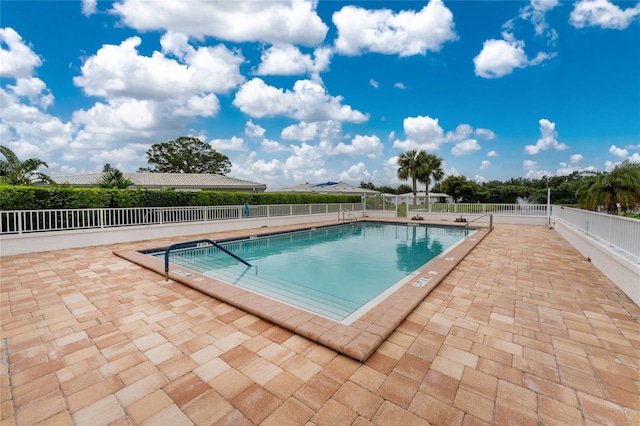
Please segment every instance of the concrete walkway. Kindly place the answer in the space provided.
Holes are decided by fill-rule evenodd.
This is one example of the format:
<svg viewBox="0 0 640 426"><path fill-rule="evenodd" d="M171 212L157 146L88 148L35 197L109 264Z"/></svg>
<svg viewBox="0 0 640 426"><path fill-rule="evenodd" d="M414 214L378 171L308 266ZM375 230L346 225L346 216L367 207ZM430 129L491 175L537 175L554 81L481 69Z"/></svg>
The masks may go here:
<svg viewBox="0 0 640 426"><path fill-rule="evenodd" d="M553 230L542 227L498 225L433 291L363 365L261 319L177 283L162 285L163 277L112 255L112 251L135 248L136 243L0 257L1 360L0 364L1 425L66 424L86 425L129 424L160 425L256 424L275 425L358 425L497 424L640 425L640 309ZM168 241L157 240L159 248Z"/></svg>

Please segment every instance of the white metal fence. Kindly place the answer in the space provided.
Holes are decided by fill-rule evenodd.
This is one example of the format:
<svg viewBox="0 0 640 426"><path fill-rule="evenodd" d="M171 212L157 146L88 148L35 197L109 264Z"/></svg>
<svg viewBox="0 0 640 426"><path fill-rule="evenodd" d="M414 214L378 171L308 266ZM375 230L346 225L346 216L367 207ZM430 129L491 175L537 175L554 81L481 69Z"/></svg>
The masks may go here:
<svg viewBox="0 0 640 426"><path fill-rule="evenodd" d="M88 229L176 223L203 222L233 219L321 214L336 213L337 218L340 210L362 211L363 207L362 203L339 203L337 204L302 204L270 205L167 207L85 209L25 210L0 211L0 234L15 234L69 230Z"/></svg>
<svg viewBox="0 0 640 426"><path fill-rule="evenodd" d="M640 259L640 220L607 214L594 212L567 207L553 206L552 215L554 219L559 220L576 229L600 240L629 254Z"/></svg>

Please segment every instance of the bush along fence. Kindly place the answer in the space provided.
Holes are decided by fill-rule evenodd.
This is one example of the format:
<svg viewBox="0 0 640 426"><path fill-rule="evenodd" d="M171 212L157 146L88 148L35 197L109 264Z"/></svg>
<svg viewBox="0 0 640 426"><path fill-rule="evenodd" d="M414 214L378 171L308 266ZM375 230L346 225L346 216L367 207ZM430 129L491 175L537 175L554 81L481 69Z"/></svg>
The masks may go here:
<svg viewBox="0 0 640 426"><path fill-rule="evenodd" d="M248 193L197 191L154 190L138 189L133 190L125 189L82 188L60 187L38 187L0 186L0 210L41 210L64 209L166 207L204 206L257 205L345 203L361 203L360 195L349 195L270 193Z"/></svg>

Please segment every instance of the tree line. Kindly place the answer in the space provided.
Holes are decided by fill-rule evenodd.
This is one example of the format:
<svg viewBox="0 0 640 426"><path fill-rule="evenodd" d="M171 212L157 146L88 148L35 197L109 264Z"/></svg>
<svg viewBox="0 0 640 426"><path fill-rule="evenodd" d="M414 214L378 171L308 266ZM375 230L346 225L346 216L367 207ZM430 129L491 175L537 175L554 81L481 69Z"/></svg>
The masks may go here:
<svg viewBox="0 0 640 426"><path fill-rule="evenodd" d="M441 192L450 195L456 202L475 203L516 203L520 198L532 203L546 203L548 191L553 204L574 205L588 210L606 212L611 214L626 213L640 213L640 164L625 160L617 165L610 171L584 172L576 172L563 176L544 176L540 179L514 178L503 181L495 180L479 183L462 176L449 176L443 179L442 159L432 154L428 154L424 151L411 150L399 155L397 162L397 175L400 180L411 180L412 186L402 184L396 188L388 186L376 187L372 182L361 182L360 187L393 194L417 193L417 183L425 183L425 192L429 192L430 183L432 179L435 183L430 192Z"/></svg>
<svg viewBox="0 0 640 426"><path fill-rule="evenodd" d="M400 180L410 181L411 185L403 184L395 188L388 186L377 187L371 182L361 182L360 187L388 193L417 193L419 183L424 185L426 193L432 185L431 192L442 192L451 196L456 202L477 203L516 203L519 197L533 203L546 203L548 190L553 204L575 205L590 210L610 213L631 212L639 213L640 209L640 164L626 160L618 164L610 171L586 172L574 172L565 176L545 176L539 179L513 178L503 181L495 180L479 183L462 176L449 176L444 178L443 159L425 151L410 150L399 155L397 162L397 175ZM231 162L227 156L216 151L208 144L194 137L180 137L175 140L155 144L146 152L149 167L139 168L140 172L228 174L231 169ZM0 152L4 157L0 162L0 184L10 185L55 184L50 177L39 171L40 167L48 167L45 161L35 158L21 160L8 147L0 145ZM127 188L133 184L119 170L106 163L101 179L96 182L96 186L106 188Z"/></svg>

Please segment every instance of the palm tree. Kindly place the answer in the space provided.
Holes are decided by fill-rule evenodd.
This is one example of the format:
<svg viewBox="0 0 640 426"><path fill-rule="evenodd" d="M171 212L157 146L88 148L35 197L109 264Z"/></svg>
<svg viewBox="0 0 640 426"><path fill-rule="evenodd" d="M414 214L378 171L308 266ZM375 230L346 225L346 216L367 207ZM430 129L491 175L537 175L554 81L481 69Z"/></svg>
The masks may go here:
<svg viewBox="0 0 640 426"><path fill-rule="evenodd" d="M421 151L418 155L418 175L417 177L418 181L425 184L425 197L426 195L425 207L428 211L429 207L429 187L431 183L431 177L436 182L442 179L444 175L444 171L442 165L443 159L433 154L428 154L424 151Z"/></svg>
<svg viewBox="0 0 640 426"><path fill-rule="evenodd" d="M0 154L4 155L5 160L0 160L0 181L10 185L30 185L37 182L54 183L47 175L37 171L40 166L48 167L47 163L37 158L30 158L21 162L12 150L5 146L0 145Z"/></svg>
<svg viewBox="0 0 640 426"><path fill-rule="evenodd" d="M413 203L414 210L416 206L417 182L419 174L419 153L415 150L411 150L399 155L397 161L398 166L397 175L399 179L404 180L412 179Z"/></svg>
<svg viewBox="0 0 640 426"><path fill-rule="evenodd" d="M602 209L611 214L617 214L620 210L625 211L634 210L640 207L640 164L636 163L632 163L628 158L616 166L609 172L597 172L592 179L587 180L588 187L584 187L580 190L579 203L581 207L591 210L595 210Z"/></svg>
<svg viewBox="0 0 640 426"><path fill-rule="evenodd" d="M116 168L112 168L109 164L106 164L104 168L104 172L101 178L97 183L103 188L110 188L125 189L135 184L134 182L124 177L124 175L121 171Z"/></svg>

